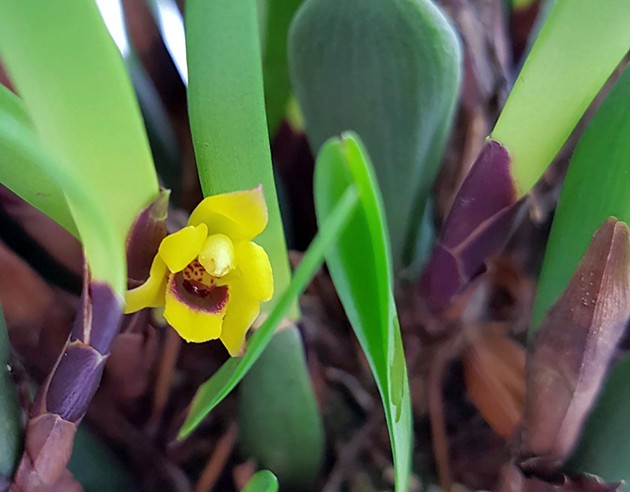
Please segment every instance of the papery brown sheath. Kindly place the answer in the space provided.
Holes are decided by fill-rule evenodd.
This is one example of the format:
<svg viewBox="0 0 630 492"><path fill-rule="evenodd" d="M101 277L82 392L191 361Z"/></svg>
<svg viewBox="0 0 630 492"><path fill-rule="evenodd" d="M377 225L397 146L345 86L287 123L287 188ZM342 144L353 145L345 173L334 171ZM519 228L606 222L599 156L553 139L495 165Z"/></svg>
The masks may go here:
<svg viewBox="0 0 630 492"><path fill-rule="evenodd" d="M552 473L565 461L574 448L586 418L597 396L630 318L630 231L627 225L610 217L595 233L587 251L577 268L567 288L549 312L538 333L527 368L527 395L517 463L523 470L540 475Z"/></svg>

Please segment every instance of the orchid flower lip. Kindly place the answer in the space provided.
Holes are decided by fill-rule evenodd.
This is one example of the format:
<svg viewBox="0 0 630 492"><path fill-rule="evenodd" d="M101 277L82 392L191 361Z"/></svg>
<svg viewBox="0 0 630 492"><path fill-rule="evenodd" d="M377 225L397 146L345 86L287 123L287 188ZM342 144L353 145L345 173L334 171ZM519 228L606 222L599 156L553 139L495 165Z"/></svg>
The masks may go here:
<svg viewBox="0 0 630 492"><path fill-rule="evenodd" d="M263 231L267 223L267 211L262 186L251 189L207 197L192 212L187 226L163 239L155 256L149 277L145 283L128 292L126 312L133 312L143 308L164 306L164 318L186 341L199 342L220 338L232 356L241 351L248 330L258 316L261 302L269 301L273 294L273 272L266 252L252 240Z"/></svg>

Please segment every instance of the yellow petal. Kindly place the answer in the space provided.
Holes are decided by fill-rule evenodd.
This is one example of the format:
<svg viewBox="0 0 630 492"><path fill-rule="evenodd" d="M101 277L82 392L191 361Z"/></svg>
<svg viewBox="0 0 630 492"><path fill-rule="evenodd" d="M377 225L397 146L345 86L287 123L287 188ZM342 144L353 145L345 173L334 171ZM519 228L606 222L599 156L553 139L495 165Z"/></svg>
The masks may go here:
<svg viewBox="0 0 630 492"><path fill-rule="evenodd" d="M192 213L188 223L193 226L205 223L210 233L222 233L235 240L250 240L261 233L267 225L267 209L262 186L259 186L250 190L228 193L207 197L198 205Z"/></svg>
<svg viewBox="0 0 630 492"><path fill-rule="evenodd" d="M223 322L223 327L220 338L226 348L231 356L235 356L239 354L243 348L246 334L258 315L260 303L249 292L240 282L236 281L230 285L230 299L228 303L226 316Z"/></svg>
<svg viewBox="0 0 630 492"><path fill-rule="evenodd" d="M183 339L189 342L195 342L199 343L218 338L221 334L223 321L227 305L227 296L224 303L216 309L207 309L200 305L195 305L187 299L186 295L181 289L181 284L176 280L176 275L172 275L166 290L164 317Z"/></svg>
<svg viewBox="0 0 630 492"><path fill-rule="evenodd" d="M241 273L241 277L246 287L255 298L260 301L267 301L271 299L274 289L272 268L268 256L263 248L253 242L245 241L236 244L236 255L238 268Z"/></svg>
<svg viewBox="0 0 630 492"><path fill-rule="evenodd" d="M209 275L216 277L222 277L230 272L234 266L234 260L235 254L233 244L229 237L223 234L211 234L206 240L202 247L198 257L198 261L204 268Z"/></svg>
<svg viewBox="0 0 630 492"><path fill-rule="evenodd" d="M156 255L151 266L149 277L146 282L139 286L128 291L126 297L125 314L132 313L144 308L163 306L165 301L164 297L166 288L167 276L167 266L160 257Z"/></svg>
<svg viewBox="0 0 630 492"><path fill-rule="evenodd" d="M195 227L191 226L186 227L164 238L161 243L159 249L159 253L171 272L178 272L182 270L191 262L196 258L208 234L206 224L200 224Z"/></svg>

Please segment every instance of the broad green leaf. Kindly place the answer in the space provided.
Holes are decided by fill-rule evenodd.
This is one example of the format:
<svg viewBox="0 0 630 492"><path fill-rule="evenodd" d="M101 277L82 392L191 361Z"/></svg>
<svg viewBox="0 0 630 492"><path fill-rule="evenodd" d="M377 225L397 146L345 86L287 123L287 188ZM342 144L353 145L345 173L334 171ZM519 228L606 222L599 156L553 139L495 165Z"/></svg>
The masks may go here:
<svg viewBox="0 0 630 492"><path fill-rule="evenodd" d="M242 492L278 492L278 481L274 474L267 470L261 470L253 475L245 487Z"/></svg>
<svg viewBox="0 0 630 492"><path fill-rule="evenodd" d="M93 1L79 0L53 0L43 3L36 0L0 2L0 56L25 104L43 148L56 164L59 175L81 185L92 201L107 212L106 219L113 227L116 244L107 257L98 260L101 264L110 263L109 269L93 269L94 258L88 256L93 276L108 281L120 294L125 290L124 245L127 234L137 214L155 198L158 192L158 183L137 103L123 63ZM85 224L92 219L67 195L82 240L87 242L92 227Z"/></svg>
<svg viewBox="0 0 630 492"><path fill-rule="evenodd" d="M231 358L208 380L200 386L194 398L188 415L179 432L179 439L185 438L197 427L206 415L232 391L259 358L292 305L303 291L323 261L324 253L336 239L357 206L357 190L351 187L344 195L326 221L321 224L320 230L309 247L296 271L287 289L282 292L276 304L260 327L255 330L248 343L245 356Z"/></svg>
<svg viewBox="0 0 630 492"><path fill-rule="evenodd" d="M117 236L117 232L108 213L96 196L72 175L65 173L61 165L38 145L31 132L11 119L3 118L0 113L0 149L8 149L7 160L0 161L0 175L2 182L18 193L25 198L32 197L47 190L51 193L63 193L68 205L68 210L60 210L64 213L70 213L71 217L61 216L54 217L63 225L61 218L67 219L80 233L85 254L89 261L92 278L107 280L122 297L127 282L124 262L113 262L112 258L124 258L124 248ZM21 179L12 166L20 164L22 171L28 172L29 180ZM47 213L55 209L45 201L40 208ZM32 203L37 204L38 196ZM57 198L61 204L61 198L56 194Z"/></svg>
<svg viewBox="0 0 630 492"><path fill-rule="evenodd" d="M291 93L291 84L289 76L287 45L289 27L295 13L303 0L267 0L264 5L265 9L264 17L263 71L265 90L265 101L268 125L271 136L273 135L285 114Z"/></svg>
<svg viewBox="0 0 630 492"><path fill-rule="evenodd" d="M44 163L31 160L22 149L22 143L28 147L41 147L35 134L30 120L20 99L0 84L0 182L34 207L48 215L74 235L78 235L73 219L62 191L41 169Z"/></svg>
<svg viewBox="0 0 630 492"><path fill-rule="evenodd" d="M512 157L516 182L522 194L526 194L538 179L561 148L590 104L611 74L626 54L630 46L630 3L626 0L557 0L531 50L491 135L508 149Z"/></svg>
<svg viewBox="0 0 630 492"><path fill-rule="evenodd" d="M317 159L315 174L315 200L317 216L320 222L326 221L341 197L349 187L355 186L359 191L360 205L335 245L325 256L334 283L347 315L369 363L381 395L389 429L395 466L396 490L407 491L410 468L412 433L410 396L399 324L393 297L393 287L390 251L382 204L375 178L367 153L357 136L347 133L324 144Z"/></svg>
<svg viewBox="0 0 630 492"><path fill-rule="evenodd" d="M14 385L8 370L10 345L7 330L3 314L0 307L0 474L8 479L12 476L22 451L21 413Z"/></svg>
<svg viewBox="0 0 630 492"><path fill-rule="evenodd" d="M189 81L188 98L191 129L202 190L206 196L220 193L249 189L262 183L269 212L269 222L265 231L257 238L257 242L267 250L274 272L275 293L283 292L290 281L290 271L272 169L264 102L261 54L258 30L257 4L255 0L188 0L186 7L186 37Z"/></svg>
<svg viewBox="0 0 630 492"><path fill-rule="evenodd" d="M566 287L595 230L611 215L630 224L630 131L630 67L626 69L600 107L579 141L569 167L559 200L545 256L536 296L531 332L536 331L545 313ZM628 403L630 394L627 382L630 378L630 367L627 360L615 367L585 430L573 464L583 471L598 474L609 480L630 480L630 441L620 439L627 424L627 405L618 408L611 402Z"/></svg>
<svg viewBox="0 0 630 492"><path fill-rule="evenodd" d="M296 326L280 330L271 340L259 359L241 383L238 415L240 444L246 456L255 456L259 465L274 472L285 488L292 490L304 490L311 487L321 466L324 447L323 427L317 403L313 393L300 332Z"/></svg>
<svg viewBox="0 0 630 492"><path fill-rule="evenodd" d="M450 129L461 80L461 51L457 36L439 9L429 0L306 0L294 18L289 37L289 66L294 89L305 118L306 132L313 150L317 152L325 140L348 130L356 131L363 140L372 158L383 197L392 246L394 264L397 271L420 260L420 232L424 211Z"/></svg>

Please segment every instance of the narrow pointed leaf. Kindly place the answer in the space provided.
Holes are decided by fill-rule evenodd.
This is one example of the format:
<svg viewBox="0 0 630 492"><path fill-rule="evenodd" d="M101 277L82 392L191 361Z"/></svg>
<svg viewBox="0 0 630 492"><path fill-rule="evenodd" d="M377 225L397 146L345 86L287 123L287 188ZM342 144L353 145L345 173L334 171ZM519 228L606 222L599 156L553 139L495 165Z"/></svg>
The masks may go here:
<svg viewBox="0 0 630 492"><path fill-rule="evenodd" d="M461 79L461 52L457 36L439 9L429 0L306 0L296 16L290 32L289 49L290 72L295 92L305 117L306 131L313 151L317 152L326 139L348 130L356 131L363 140L372 158L383 197L391 241L394 261L397 270L418 260L419 235L424 211L450 128Z"/></svg>
<svg viewBox="0 0 630 492"><path fill-rule="evenodd" d="M204 417L232 391L258 359L292 305L303 291L323 262L324 253L336 239L357 206L357 191L353 188L348 190L335 208L321 225L320 230L305 254L288 287L279 297L277 302L267 318L251 337L247 345L247 350L244 356L231 358L208 380L199 388L194 398L188 415L179 433L179 438L185 438L200 424Z"/></svg>
<svg viewBox="0 0 630 492"><path fill-rule="evenodd" d="M229 0L189 0L186 7L186 36L189 73L189 89L188 93L190 122L202 190L206 196L251 188L262 184L269 213L268 228L256 239L269 255L274 272L275 293L281 294L290 281L290 271L273 176L264 102L262 68L256 0L237 1Z"/></svg>
<svg viewBox="0 0 630 492"><path fill-rule="evenodd" d="M531 50L491 135L509 150L513 163L513 172L521 193L525 194L532 187L561 148L590 104L619 63L627 53L630 46L630 3L625 0L604 0L596 2L589 0L558 0L548 16Z"/></svg>
<svg viewBox="0 0 630 492"><path fill-rule="evenodd" d="M398 319L393 299L393 278L389 245L381 200L373 171L365 150L357 137L352 134L344 134L341 139L331 139L323 146L317 159L315 178L315 201L318 220L322 222L328 218L347 188L354 186L359 190L360 206L326 257L330 273L347 315L369 363L381 395L390 434L395 468L396 490L407 491L410 470L411 446L411 411L408 381Z"/></svg>

